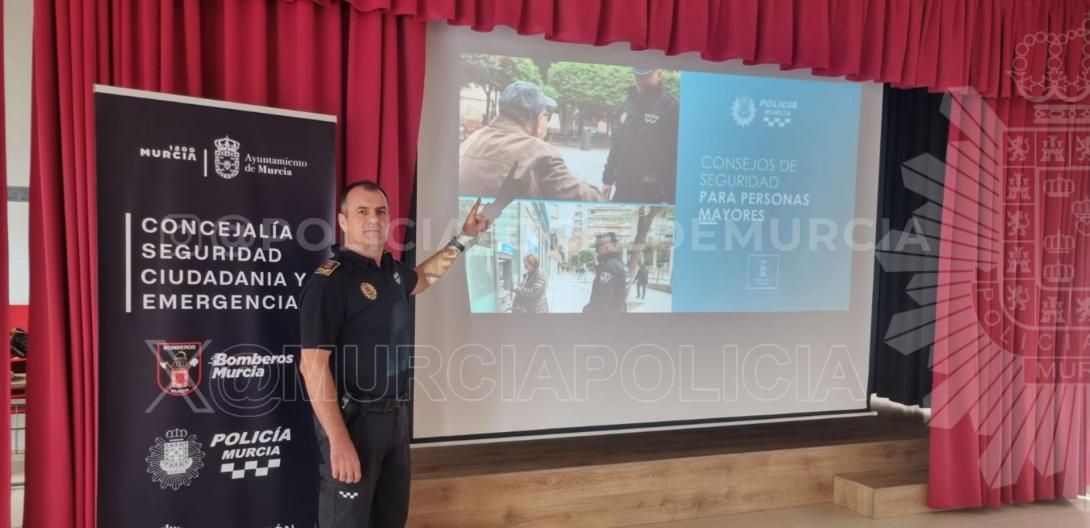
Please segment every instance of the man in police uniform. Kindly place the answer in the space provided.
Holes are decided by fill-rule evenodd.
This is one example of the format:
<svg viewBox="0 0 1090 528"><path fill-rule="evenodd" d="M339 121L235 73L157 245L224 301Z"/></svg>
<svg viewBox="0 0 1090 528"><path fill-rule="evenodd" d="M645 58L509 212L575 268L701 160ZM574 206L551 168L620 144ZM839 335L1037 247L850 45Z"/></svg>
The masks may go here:
<svg viewBox="0 0 1090 528"><path fill-rule="evenodd" d="M606 198L618 202L657 203L673 203L675 198L678 126L678 101L661 87L662 69L631 68L635 81L629 92L611 136L612 144L603 174L604 191Z"/></svg>
<svg viewBox="0 0 1090 528"><path fill-rule="evenodd" d="M415 269L397 261L384 249L390 225L389 210L385 192L372 182L356 182L343 191L338 220L345 242L314 273L304 286L300 304L302 355L300 367L313 408L321 456L319 496L319 528L403 527L408 513L410 474L409 446L411 414L407 412L410 390L409 346L412 333L408 296L421 292L441 277L466 247L492 223L478 213L479 199L468 214L461 233L438 253Z"/></svg>
<svg viewBox="0 0 1090 528"><path fill-rule="evenodd" d="M598 257L598 261L590 299L583 309L583 313L623 313L627 311L627 270L622 259L617 237L614 232L606 232L596 236L594 247Z"/></svg>

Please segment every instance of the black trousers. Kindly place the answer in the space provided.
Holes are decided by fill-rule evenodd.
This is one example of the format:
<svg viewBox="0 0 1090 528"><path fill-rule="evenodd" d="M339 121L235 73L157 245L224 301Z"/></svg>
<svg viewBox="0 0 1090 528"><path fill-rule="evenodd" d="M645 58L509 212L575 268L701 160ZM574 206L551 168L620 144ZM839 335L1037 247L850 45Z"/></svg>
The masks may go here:
<svg viewBox="0 0 1090 528"><path fill-rule="evenodd" d="M410 414L406 404L386 412L349 408L345 413L346 426L359 455L363 477L358 483L350 484L334 480L331 474L329 440L315 417L315 424L321 456L319 495L319 528L401 528L405 526L408 514L411 468L409 443L410 439Z"/></svg>

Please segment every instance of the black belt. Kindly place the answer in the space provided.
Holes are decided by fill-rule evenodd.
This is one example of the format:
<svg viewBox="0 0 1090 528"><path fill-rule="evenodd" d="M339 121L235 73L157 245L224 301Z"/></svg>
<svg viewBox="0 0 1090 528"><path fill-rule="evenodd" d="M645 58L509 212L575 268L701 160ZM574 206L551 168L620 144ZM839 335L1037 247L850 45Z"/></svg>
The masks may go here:
<svg viewBox="0 0 1090 528"><path fill-rule="evenodd" d="M410 397L405 395L368 401L358 401L352 399L346 395L341 397L341 409L346 415L353 416L357 414L376 413L388 413L397 412L410 402Z"/></svg>

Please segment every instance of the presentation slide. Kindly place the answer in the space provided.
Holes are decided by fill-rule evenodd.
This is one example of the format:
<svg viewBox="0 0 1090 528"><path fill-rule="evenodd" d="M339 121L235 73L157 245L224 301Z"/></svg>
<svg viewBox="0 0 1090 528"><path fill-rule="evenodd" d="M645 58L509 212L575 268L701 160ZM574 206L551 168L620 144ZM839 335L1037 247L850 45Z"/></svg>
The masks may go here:
<svg viewBox="0 0 1090 528"><path fill-rule="evenodd" d="M418 159L417 259L445 245L476 200L495 222L490 232L480 237L442 281L416 300L415 437L418 442L467 441L500 437L582 433L759 420L805 419L867 412L881 87L764 66L705 62L695 56L631 50L625 45L590 47L551 42L500 28L486 36L464 28L429 25L428 60Z"/></svg>
<svg viewBox="0 0 1090 528"><path fill-rule="evenodd" d="M590 301L596 278L597 236L613 233L622 266L617 281L626 283L623 311L639 313L847 310L851 279L851 247L836 243L837 227L851 224L857 175L861 84L749 76L467 53L458 56L459 95L459 192L463 213L478 198L494 201L507 178L520 183L507 197L516 199L498 212L495 233L482 241L466 268L470 308L473 313L580 313L597 309ZM699 243L678 244L682 232Z"/></svg>

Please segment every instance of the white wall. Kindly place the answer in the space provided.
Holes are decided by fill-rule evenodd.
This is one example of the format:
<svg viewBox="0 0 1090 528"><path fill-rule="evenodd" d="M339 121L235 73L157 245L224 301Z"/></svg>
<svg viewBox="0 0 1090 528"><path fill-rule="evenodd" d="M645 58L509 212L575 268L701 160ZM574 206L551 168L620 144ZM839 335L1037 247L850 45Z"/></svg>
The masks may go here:
<svg viewBox="0 0 1090 528"><path fill-rule="evenodd" d="M3 0L4 18L3 36L4 40L5 127L7 150L6 157L8 186L29 186L31 78L32 45L31 30L33 25L31 0ZM9 303L16 305L28 304L28 208L26 202L9 202L7 224L9 243L10 288Z"/></svg>

